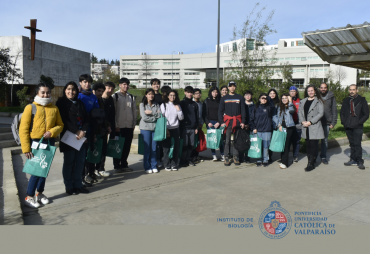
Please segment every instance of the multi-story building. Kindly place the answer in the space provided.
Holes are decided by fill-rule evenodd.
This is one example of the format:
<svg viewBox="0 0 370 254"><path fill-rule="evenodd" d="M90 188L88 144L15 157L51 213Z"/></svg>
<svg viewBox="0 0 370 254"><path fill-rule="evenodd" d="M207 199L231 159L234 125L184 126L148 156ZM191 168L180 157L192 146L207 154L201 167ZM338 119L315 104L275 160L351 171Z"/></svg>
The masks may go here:
<svg viewBox="0 0 370 254"><path fill-rule="evenodd" d="M120 76L129 78L131 82L139 88L150 87L149 81L153 78L157 78L161 80L163 85L173 86L175 88L184 87L188 85L195 87L204 88L209 85L214 83L216 79L217 57L217 44L215 53L182 54L180 51L178 54L160 55L129 55L120 57L121 67ZM296 38L292 39L281 39L276 45L267 45L263 43L259 43L252 39L243 39L220 44L220 73L219 77L222 78L225 72L230 68L234 68L232 55L233 51L237 51L240 47L241 43L251 51L258 47L264 48L274 60L274 66L278 66L282 63L291 65L293 69L292 81L297 86L302 88L308 84L314 79L325 80L330 74L334 81L340 79L343 86L357 83L357 69L331 64L324 61L313 51L303 44L302 38ZM272 78L277 81L282 81L281 75L276 71Z"/></svg>
<svg viewBox="0 0 370 254"><path fill-rule="evenodd" d="M119 75L119 68L121 67L112 65L97 63L91 63L91 75L93 78L95 80L103 78L103 74L106 69L110 68L112 72L118 75Z"/></svg>

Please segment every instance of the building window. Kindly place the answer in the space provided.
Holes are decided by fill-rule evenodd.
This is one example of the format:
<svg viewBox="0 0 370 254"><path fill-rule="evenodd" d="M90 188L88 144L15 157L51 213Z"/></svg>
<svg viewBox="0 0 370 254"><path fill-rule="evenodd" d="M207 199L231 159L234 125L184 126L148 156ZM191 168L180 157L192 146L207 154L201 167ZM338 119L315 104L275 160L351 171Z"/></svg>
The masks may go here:
<svg viewBox="0 0 370 254"><path fill-rule="evenodd" d="M304 46L303 40L299 40L301 41L297 41L297 46Z"/></svg>
<svg viewBox="0 0 370 254"><path fill-rule="evenodd" d="M235 41L233 44L233 51L236 52L237 50L237 43Z"/></svg>
<svg viewBox="0 0 370 254"><path fill-rule="evenodd" d="M291 41L291 45L293 48L294 44L294 41Z"/></svg>
<svg viewBox="0 0 370 254"><path fill-rule="evenodd" d="M246 46L247 50L254 50L254 41L256 40L252 39L247 39L246 42Z"/></svg>

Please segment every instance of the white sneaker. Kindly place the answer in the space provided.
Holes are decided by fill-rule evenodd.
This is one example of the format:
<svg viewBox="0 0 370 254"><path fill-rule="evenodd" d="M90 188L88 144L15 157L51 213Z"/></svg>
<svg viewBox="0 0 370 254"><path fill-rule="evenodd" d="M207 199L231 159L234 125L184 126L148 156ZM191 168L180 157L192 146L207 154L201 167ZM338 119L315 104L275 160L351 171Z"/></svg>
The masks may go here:
<svg viewBox="0 0 370 254"><path fill-rule="evenodd" d="M88 175L86 175L85 180L85 181L89 183L93 183L94 181L95 180Z"/></svg>
<svg viewBox="0 0 370 254"><path fill-rule="evenodd" d="M221 155L221 162L224 162L225 160L225 156L223 155Z"/></svg>
<svg viewBox="0 0 370 254"><path fill-rule="evenodd" d="M40 193L36 194L36 201L40 203L40 202L45 205L49 203L49 201L47 197L43 194L41 193L42 194L38 194Z"/></svg>
<svg viewBox="0 0 370 254"><path fill-rule="evenodd" d="M174 167L172 167L173 172L174 171L177 171L178 169Z"/></svg>
<svg viewBox="0 0 370 254"><path fill-rule="evenodd" d="M218 160L216 155L213 155L213 162L219 161Z"/></svg>
<svg viewBox="0 0 370 254"><path fill-rule="evenodd" d="M150 169L151 170L145 170L145 172L149 174L153 173L154 172Z"/></svg>
<svg viewBox="0 0 370 254"><path fill-rule="evenodd" d="M280 163L279 167L282 169L286 169L287 168L285 164L281 163Z"/></svg>
<svg viewBox="0 0 370 254"><path fill-rule="evenodd" d="M25 205L32 208L39 208L40 206L40 204L33 199L35 198L30 197L26 197L25 200Z"/></svg>
<svg viewBox="0 0 370 254"><path fill-rule="evenodd" d="M153 173L158 173L158 169L155 168L153 169L152 170Z"/></svg>
<svg viewBox="0 0 370 254"><path fill-rule="evenodd" d="M109 177L110 175L110 173L105 171L100 171L98 172L100 176L105 177Z"/></svg>
<svg viewBox="0 0 370 254"><path fill-rule="evenodd" d="M171 171L171 168L165 168L166 171Z"/></svg>

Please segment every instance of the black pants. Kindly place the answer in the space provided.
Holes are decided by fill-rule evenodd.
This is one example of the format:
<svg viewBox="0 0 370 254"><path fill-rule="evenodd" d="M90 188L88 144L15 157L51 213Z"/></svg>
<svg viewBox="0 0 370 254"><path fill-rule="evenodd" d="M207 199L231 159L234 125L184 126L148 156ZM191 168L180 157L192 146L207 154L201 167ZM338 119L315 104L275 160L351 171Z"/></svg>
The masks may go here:
<svg viewBox="0 0 370 254"><path fill-rule="evenodd" d="M232 127L233 121L230 121L229 125L227 128L225 138L225 147L224 151L225 157L233 156L239 158L239 151L237 151L232 143L231 139L232 131ZM236 130L234 134L234 140L235 138Z"/></svg>
<svg viewBox="0 0 370 254"><path fill-rule="evenodd" d="M178 164L179 153L180 145L180 135L179 128L175 128L177 129L167 129L170 133L170 137L169 137L162 141L163 151L163 164L165 168L170 168L172 167L177 168ZM174 140L174 146L173 156L170 160L169 158L169 153L171 145L171 140L173 136Z"/></svg>
<svg viewBox="0 0 370 254"><path fill-rule="evenodd" d="M132 128L120 128L120 133L121 137L125 138L125 141L123 149L121 158L119 159L114 158L113 160L114 168L122 167L127 169L128 165L127 159L130 152L134 129ZM118 133L115 134L118 135Z"/></svg>
<svg viewBox="0 0 370 254"><path fill-rule="evenodd" d="M364 162L362 158L362 149L361 144L363 132L363 129L346 129L346 134L349 140L351 151L351 153L350 158L355 161L359 163L363 163Z"/></svg>
<svg viewBox="0 0 370 254"><path fill-rule="evenodd" d="M310 155L313 157L317 156L316 155L316 151L319 140L314 140L306 139L306 150L307 156Z"/></svg>
<svg viewBox="0 0 370 254"><path fill-rule="evenodd" d="M292 141L292 139L295 127L289 127L291 128L286 128L287 133L287 137L286 138L284 150L281 154L281 163L285 165L286 166L288 166L289 158L289 152Z"/></svg>

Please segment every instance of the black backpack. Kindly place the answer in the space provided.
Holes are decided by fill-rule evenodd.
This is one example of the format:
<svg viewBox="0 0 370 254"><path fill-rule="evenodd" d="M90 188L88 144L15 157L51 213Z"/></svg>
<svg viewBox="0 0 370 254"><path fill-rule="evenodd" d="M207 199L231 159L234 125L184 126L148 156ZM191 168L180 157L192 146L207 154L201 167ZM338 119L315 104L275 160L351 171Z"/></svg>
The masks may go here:
<svg viewBox="0 0 370 254"><path fill-rule="evenodd" d="M249 131L239 128L236 130L236 137L234 137L234 147L237 151L242 152L243 152L249 149L250 147L250 138Z"/></svg>

